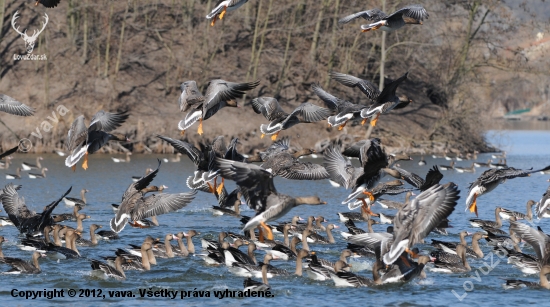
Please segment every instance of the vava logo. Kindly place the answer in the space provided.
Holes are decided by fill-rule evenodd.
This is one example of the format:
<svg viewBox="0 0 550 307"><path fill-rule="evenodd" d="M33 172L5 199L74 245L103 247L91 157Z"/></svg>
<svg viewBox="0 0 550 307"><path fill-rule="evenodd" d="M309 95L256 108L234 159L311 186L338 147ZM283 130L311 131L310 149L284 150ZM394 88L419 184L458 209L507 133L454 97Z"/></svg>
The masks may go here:
<svg viewBox="0 0 550 307"><path fill-rule="evenodd" d="M31 54L34 49L35 43L38 37L44 30L47 24L49 19L47 14L44 15L45 21L43 24L42 29L38 30L33 30L33 34L31 36L27 35L27 29L25 29L23 33L19 30L19 26L16 26L16 20L20 17L18 11L16 11L12 18L11 24L13 28L17 33L21 35L21 36L25 42L26 52L27 50L27 56L15 55L14 53L14 60L23 59L45 59L45 55L34 57L31 58Z"/></svg>

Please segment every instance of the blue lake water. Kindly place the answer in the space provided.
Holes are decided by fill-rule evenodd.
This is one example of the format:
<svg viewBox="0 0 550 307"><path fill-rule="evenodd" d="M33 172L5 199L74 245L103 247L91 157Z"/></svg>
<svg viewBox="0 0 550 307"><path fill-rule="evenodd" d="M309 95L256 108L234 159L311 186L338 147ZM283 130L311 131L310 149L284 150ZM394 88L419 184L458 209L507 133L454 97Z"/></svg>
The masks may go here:
<svg viewBox="0 0 550 307"><path fill-rule="evenodd" d="M428 278L401 285L392 285L369 288L337 288L332 281L319 282L296 276L269 279L275 298L236 298L216 299L211 291L211 298L189 298L172 300L165 298L139 298L139 289L205 291L224 290L242 290L243 278L232 275L225 267L209 267L198 257L162 259L148 272L127 271L127 281L102 281L90 277L91 270L88 258L113 255L116 248L125 248L129 243L140 244L145 236L164 237L165 234L194 229L202 234L195 238L195 245L200 249L200 236L215 238L220 231L240 232L242 226L238 219L226 216L213 216L209 208L217 203L214 196L200 193L194 201L180 211L159 217L160 227L146 229L124 228L119 241L103 242L95 247L79 247L84 258L57 262L46 258L41 259L42 274L0 277L0 295L3 306L24 305L49 306L63 303L91 305L131 306L146 306L157 303L164 305L195 305L256 306L260 304L333 306L337 304L355 305L448 306L496 305L545 304L548 299L548 291L535 289L507 290L502 289L503 278L520 278L537 281L539 276L526 276L496 255L489 256L484 260L470 260L473 272L465 274L441 274L428 271ZM64 158L54 155L44 155L43 165L49 168L46 179L32 180L27 177L12 181L23 186L20 192L30 208L39 211L73 185L71 196L78 197L81 187L91 190L87 196L89 204L82 212L92 217L84 222L85 229L92 223L100 224L107 228L109 220L114 216L110 204L119 202L124 191L131 182L131 177L143 174L146 168L156 166L158 155L133 155L131 163L114 163L108 155L91 155L89 163L90 167L86 172L79 167L74 173L64 166ZM507 151L507 164L519 168L539 168L550 164L550 132L543 131L489 132L488 137L491 142ZM534 174L530 177L509 180L494 191L478 199L480 218L494 220L494 208L499 206L523 212L529 198L538 201L547 188L549 175ZM345 229L335 212L348 211L347 206L340 204L349 191L340 188L334 188L326 181L293 181L276 178L275 183L279 192L295 196L316 194L329 203L324 206L302 206L294 209L286 218L296 215L306 218L311 215L321 215ZM442 182L455 182L461 190L461 200L450 217L453 228L449 229L449 236L430 235L426 241L432 238L457 241L460 230L477 231L467 221L475 215L465 211L465 200L468 184L476 179L484 169L476 169L476 173L461 174L454 171L443 171L445 176ZM12 289L25 290L55 289L102 289L104 294L109 290L130 290L136 297L129 298L90 298L66 297L49 300L42 298L30 301L10 296ZM184 181L193 171L193 164L184 156L180 163L163 163L154 184L169 186L168 193L188 191ZM13 227L3 227L0 231L9 241L3 244L4 255L29 259L31 254L16 247L19 232ZM336 245L309 245L320 257L335 260L347 244L335 230ZM428 165L422 167L417 164L419 156L413 161L401 163L402 167L423 176L433 164L447 165L450 161L425 157ZM359 258L351 260L354 269L364 276L373 277L370 268L374 259ZM17 166L23 161L33 162L36 155L16 154L13 160ZM274 265L294 272L294 263L275 260ZM534 221L546 231L550 233L550 220ZM15 171L13 165L9 171L1 171L0 185L4 186L8 181L2 173ZM62 202L54 212L72 212ZM374 205L373 210L391 214L396 213ZM480 240L486 256L493 249ZM428 244L419 244L419 248L426 252L432 249ZM491 154L478 155L478 161L486 161ZM384 231L387 225L374 225L375 231ZM469 166L473 161L460 161L456 165ZM252 216L254 212L245 207L243 214ZM522 247L526 253L535 253L526 245ZM257 258L263 259L264 251L258 251ZM402 201L404 196L386 197ZM7 271L7 265L0 265L0 271ZM322 159L308 159L312 162L322 163ZM367 228L364 223L358 223L359 227ZM504 222L503 229L508 229L508 223ZM89 238L87 229L83 237Z"/></svg>

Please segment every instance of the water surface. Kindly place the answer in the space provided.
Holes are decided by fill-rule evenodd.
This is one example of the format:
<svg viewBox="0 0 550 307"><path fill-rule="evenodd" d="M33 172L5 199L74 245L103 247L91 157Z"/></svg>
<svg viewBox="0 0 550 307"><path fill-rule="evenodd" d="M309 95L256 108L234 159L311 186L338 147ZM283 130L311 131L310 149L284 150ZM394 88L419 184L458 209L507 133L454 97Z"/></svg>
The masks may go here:
<svg viewBox="0 0 550 307"><path fill-rule="evenodd" d="M549 293L545 290L530 289L505 291L502 287L503 278L520 278L538 281L538 276L526 276L495 255L484 260L469 260L474 270L467 274L441 274L428 272L428 278L401 285L393 285L370 288L336 288L331 281L319 282L296 276L274 278L269 281L274 291L275 298L229 298L221 300L214 297L206 298L190 298L171 300L164 298L139 298L139 289L204 290L242 290L243 278L234 276L224 267L209 267L198 257L162 259L148 272L127 272L127 280L122 282L98 280L90 277L89 259L113 254L116 248L125 248L130 243L139 245L147 234L163 238L165 234L196 229L203 236L214 238L221 231L239 232L242 226L236 218L224 216L213 216L209 208L217 203L214 196L200 193L192 203L178 212L159 217L160 227L148 229L137 229L127 226L121 233L121 241L102 242L96 247L78 249L85 258L58 262L48 259L41 259L42 274L0 277L0 296L7 305L27 305L27 300L10 296L11 290L94 289L132 291L136 298L63 298L48 300L42 298L31 301L39 307L62 303L82 303L86 305L147 306L153 303L203 305L255 306L259 304L332 306L336 304L357 305L383 305L460 306L506 304L545 304ZM88 199L89 204L82 212L92 217L84 222L85 229L93 222L108 228L108 222L114 215L110 204L120 202L122 194L131 182L131 177L143 174L147 167L156 167L158 158L167 157L154 155L133 155L131 163L115 163L106 155L92 155L89 162L90 167L86 172L79 167L74 173L63 165L64 158L54 155L44 155L43 164L50 169L45 180L24 179L12 181L23 186L20 192L29 207L39 211L72 186L71 196L78 197L81 188L89 188ZM519 168L541 167L550 164L550 132L527 131L489 134L490 141L508 151L507 164ZM534 174L530 177L509 180L491 193L479 198L479 218L494 220L494 208L499 206L523 212L528 199L539 200L547 188L549 175ZM344 225L338 221L336 212L349 210L341 202L348 194L343 188L334 188L326 181L291 181L276 177L275 184L279 192L295 196L316 194L329 203L324 206L302 206L295 209L286 218L296 215L306 218L311 215L321 215L345 229ZM483 169L477 169L474 174L443 171L445 176L442 182L454 181L461 189L461 200L450 217L453 228L449 229L449 236L430 235L427 240L434 238L458 242L458 233L465 229L471 232L479 230L470 226L467 219L476 217L465 210L464 203L468 185L480 175ZM186 156L178 163L163 163L154 184L169 186L168 193L188 191L184 180L195 168ZM5 256L30 258L30 253L17 249L18 233L14 227L4 227L0 233L10 241L3 245ZM335 260L347 244L335 230L336 245L309 245L320 257ZM419 156L413 161L401 163L402 167L423 176L433 164L449 164L450 161L425 157L428 165L422 167L417 164ZM352 259L353 268L364 276L371 277L372 259ZM17 154L13 160L17 166L23 161L32 162L36 156ZM273 262L277 266L293 272L295 266L289 262ZM550 233L550 220L534 221ZM62 202L54 212L72 212ZM484 254L490 254L492 248L481 241ZM373 210L391 214L396 213L374 205ZM374 225L375 231L384 231L387 225ZM478 155L479 162L490 158L490 154ZM461 166L469 166L473 161L455 162ZM432 247L421 243L420 248L427 252ZM243 214L252 216L254 212L245 207ZM524 251L533 254L533 250L525 244ZM402 202L404 196L388 197ZM256 258L262 259L265 252L259 251ZM200 238L195 238L195 245L200 248ZM2 176L0 184L5 185L8 181ZM310 159L315 163L322 163L321 159ZM8 267L0 264L0 270L5 271ZM508 230L508 223L504 222L504 229ZM359 223L359 227L366 227L365 223ZM84 236L90 238L86 229Z"/></svg>

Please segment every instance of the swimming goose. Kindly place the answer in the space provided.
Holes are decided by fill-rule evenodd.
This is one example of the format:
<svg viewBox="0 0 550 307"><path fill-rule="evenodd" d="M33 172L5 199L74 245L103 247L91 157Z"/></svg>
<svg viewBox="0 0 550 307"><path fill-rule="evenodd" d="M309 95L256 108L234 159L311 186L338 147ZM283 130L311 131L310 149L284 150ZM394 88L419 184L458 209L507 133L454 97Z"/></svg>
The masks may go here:
<svg viewBox="0 0 550 307"><path fill-rule="evenodd" d="M201 238L202 247L203 249L207 249L208 247L213 248L215 249L220 247L223 243L225 239L229 235L225 232L220 232L218 236L218 241L208 240L203 237L204 238Z"/></svg>
<svg viewBox="0 0 550 307"><path fill-rule="evenodd" d="M462 273L471 271L471 268L466 258L466 247L460 243L456 248L457 255L461 258L462 262L456 263L452 263L434 262L434 266L433 271L447 273Z"/></svg>
<svg viewBox="0 0 550 307"><path fill-rule="evenodd" d="M455 170L460 173L464 173L466 172L471 173L475 172L475 166L473 162L472 164L469 168L465 167L454 167Z"/></svg>
<svg viewBox="0 0 550 307"><path fill-rule="evenodd" d="M116 253L117 256L122 256L126 259L132 260L125 265L123 265L123 270L131 270L148 271L151 269L151 265L155 265L157 264L155 256L152 249L152 244L149 242L145 242L141 245L140 252L140 257L133 254L128 253L123 250L118 249Z"/></svg>
<svg viewBox="0 0 550 307"><path fill-rule="evenodd" d="M170 242L172 240L178 240L178 236L177 238L176 235L172 234L168 234L165 236L165 240L164 245L160 245L153 248L153 252L154 252L156 257L163 258L171 258L175 257L175 254L173 250L173 247Z"/></svg>
<svg viewBox="0 0 550 307"><path fill-rule="evenodd" d="M82 167L86 170L88 167L88 154L92 154L97 151L111 140L123 142L127 142L130 140L124 135L110 132L121 126L126 121L129 116L127 112L115 113L111 113L101 110L94 115L88 127L86 127L84 116L82 114L74 120L69 130L66 144L70 155L66 158L65 163L66 167L71 167L74 172L76 163L84 156L84 160Z"/></svg>
<svg viewBox="0 0 550 307"><path fill-rule="evenodd" d="M271 254L277 258L283 260L288 261L288 260L296 258L296 246L301 240L296 236L291 240L289 245L288 230L291 226L288 224L284 227L285 233L285 244L277 244L270 249L272 250L268 250L264 251L268 254Z"/></svg>
<svg viewBox="0 0 550 307"><path fill-rule="evenodd" d="M268 263L272 260L277 260L276 256L268 254L265 254L263 262L259 262L258 265L249 264L245 264L238 262L233 262L230 271L240 276L247 277L259 277L262 272L262 266L267 263L267 278L272 278L275 276L287 276L291 274L286 270L275 267Z"/></svg>
<svg viewBox="0 0 550 307"><path fill-rule="evenodd" d="M464 236L467 235L467 232L463 231L460 234L460 243L466 247L466 255L470 257L479 258L483 258L484 254L479 245L479 240L485 236L482 232L477 232L472 235L472 243L471 248L467 246ZM445 242L437 240L432 239L432 245L441 248L445 252L452 254L457 254L456 247L459 243L451 242Z"/></svg>
<svg viewBox="0 0 550 307"><path fill-rule="evenodd" d="M385 284L388 283L395 283L408 282L412 280L417 277L422 276L423 270L428 262L430 262L434 259L428 256L418 256L418 262L412 261L405 256L401 256L395 263L388 272L385 273L381 278L379 283ZM407 256L409 255L405 253Z"/></svg>
<svg viewBox="0 0 550 307"><path fill-rule="evenodd" d="M269 265L264 263L261 270L262 272L262 282L260 282L253 280L249 277L243 282L244 290L242 291L258 292L262 292L271 290L271 288L269 284L268 283L267 273L268 267Z"/></svg>
<svg viewBox="0 0 550 307"><path fill-rule="evenodd" d="M110 158L116 163L129 163L131 160L130 155L132 155L132 153L130 152L126 152L125 157L125 159L118 158L112 157Z"/></svg>
<svg viewBox="0 0 550 307"><path fill-rule="evenodd" d="M538 219L545 218L549 218L550 216L549 210L550 208L550 186L549 186L543 195L535 211L538 218Z"/></svg>
<svg viewBox="0 0 550 307"><path fill-rule="evenodd" d="M520 212L510 210L503 208L501 208L501 212L500 210L499 214L501 218L508 220L512 217L516 218L516 220L524 219L528 220L532 220L533 216L532 211L532 206L537 204L534 200L529 200L526 204L526 214L524 214Z"/></svg>
<svg viewBox="0 0 550 307"><path fill-rule="evenodd" d="M420 161L419 159L418 165L422 165L420 166L426 165L426 161L424 160L424 156L421 156Z"/></svg>
<svg viewBox="0 0 550 307"><path fill-rule="evenodd" d="M10 183L4 187L4 188L0 194L0 198L4 208L10 219L21 233L26 233L31 234L37 231L42 231L44 227L53 225L52 212L59 203L71 190L70 188L57 200L47 205L42 213L38 214L29 210L26 205L23 198L20 198L17 191L21 186Z"/></svg>
<svg viewBox="0 0 550 307"><path fill-rule="evenodd" d="M334 267L332 270L322 265L318 260L317 256L315 252L311 252L311 259L306 270L307 277L313 280L323 281L326 280L331 280L331 275L330 277L331 272L334 273Z"/></svg>
<svg viewBox="0 0 550 307"><path fill-rule="evenodd" d="M117 256L115 260L115 268L103 262L94 259L90 259L91 265L92 270L91 275L98 278L104 279L113 278L117 280L125 280L126 276L121 265L127 261L121 256Z"/></svg>
<svg viewBox="0 0 550 307"><path fill-rule="evenodd" d="M73 212L71 213L65 213L54 215L52 215L53 220L55 223L59 223L65 221L77 221L77 218L79 214L79 211L83 209L84 208L79 205L77 205L73 207Z"/></svg>
<svg viewBox="0 0 550 307"><path fill-rule="evenodd" d="M245 91L251 90L258 86L260 82L259 80L253 82L243 83L234 83L219 79L211 80L204 96L201 94L195 81L186 81L180 85L182 92L178 100L181 112L191 111L179 122L178 127L182 134L195 123L199 120L198 134L203 135L203 121L208 119L218 112L222 108L227 106L232 107L239 107L236 100L245 96Z"/></svg>
<svg viewBox="0 0 550 307"><path fill-rule="evenodd" d="M226 13L227 12L233 11L237 9L249 1L247 0L223 0L225 1L220 1L218 5L205 17L208 19L212 19L211 26L215 26L216 19L222 20Z"/></svg>
<svg viewBox="0 0 550 307"><path fill-rule="evenodd" d="M0 94L0 111L10 114L20 116L30 116L34 115L35 110L32 108L18 101L11 97L4 94ZM45 1L41 0L39 1Z"/></svg>
<svg viewBox="0 0 550 307"><path fill-rule="evenodd" d="M381 28L384 31L390 32L398 29L408 24L418 24L422 25L423 20L428 18L429 16L425 9L421 5L415 4L413 5L406 6L389 15L388 15L377 8L352 14L340 19L337 23L341 24L345 24L360 17L363 18L372 23L370 24L361 25L362 32L374 31Z"/></svg>
<svg viewBox="0 0 550 307"><path fill-rule="evenodd" d="M229 206L234 208L234 210L233 210L219 206L212 206L212 208L213 214L218 216L225 215L233 216L239 218L241 217L240 212L240 205L241 203L240 198L241 194L239 190L238 194L238 199L234 201L232 206ZM221 196L218 200L220 201ZM217 193L214 194L218 195Z"/></svg>
<svg viewBox="0 0 550 307"><path fill-rule="evenodd" d="M336 229L340 227L338 226L333 224L329 224L326 228L327 237L326 238L317 234L316 235L313 243L328 244L333 244L336 242L332 234L332 229Z"/></svg>
<svg viewBox="0 0 550 307"><path fill-rule="evenodd" d="M522 273L527 274L535 274L539 273L539 261L536 255L526 254L521 251L517 242L512 240L514 246L514 250L510 250L503 245L497 247L498 249L505 250L507 254L508 260L507 262L518 268Z"/></svg>
<svg viewBox="0 0 550 307"><path fill-rule="evenodd" d="M455 162L453 161L451 161L450 165L439 165L439 168L442 170L450 170L454 169L454 166Z"/></svg>
<svg viewBox="0 0 550 307"><path fill-rule="evenodd" d="M506 159L502 159L498 162L500 163L489 163L489 165L487 165L491 168L502 169L506 167L507 167ZM545 169L544 171L540 171L542 172L546 171Z"/></svg>
<svg viewBox="0 0 550 307"><path fill-rule="evenodd" d="M360 116L362 110L369 106L358 104L352 103L352 102L340 99L330 94L325 91L317 84L313 84L311 87L313 91L325 104L328 108L335 111L336 115L329 116L327 120L330 127L338 126L339 131L343 129L346 125L349 120L357 119L361 117Z"/></svg>
<svg viewBox="0 0 550 307"><path fill-rule="evenodd" d="M231 268L233 263L236 262L244 264L256 265L257 263L254 253L256 249L256 245L252 242L248 243L248 251L249 252L245 253L237 249L245 243L239 239L234 242L233 247L230 247L224 250L224 257L226 266Z"/></svg>
<svg viewBox="0 0 550 307"><path fill-rule="evenodd" d="M74 243L76 240L77 236L74 230L68 230L65 235L65 241L66 247L55 245L60 244L59 231L58 225L54 225L54 242L57 244L50 244L47 248L47 255L52 258L59 260L79 258L81 257Z"/></svg>
<svg viewBox="0 0 550 307"><path fill-rule="evenodd" d="M155 171L136 182L131 184L125 192L122 198L122 202L115 216L110 223L111 229L117 233L123 230L129 219L131 224L139 220L150 217L168 213L178 210L185 206L193 200L197 191L173 194L154 194L145 197L143 193L149 191L146 187L155 177L159 169L161 163L159 159L159 165ZM156 187L157 192L160 189Z"/></svg>
<svg viewBox="0 0 550 307"><path fill-rule="evenodd" d="M329 271L329 273L334 273L337 271L334 271L335 262L332 262L325 259L319 258L316 257L316 262L325 269ZM339 262L340 261L347 264L347 258L353 255L352 251L348 249L344 249L341 253L339 258ZM343 268L343 270L347 271L350 269L348 268ZM315 252L312 252L312 255L315 255Z"/></svg>
<svg viewBox="0 0 550 307"><path fill-rule="evenodd" d="M76 240L76 244L80 246L94 246L98 244L97 238L95 232L96 229L99 229L103 227L100 225L95 224L91 224L90 227L90 240L88 240L81 238L77 238Z"/></svg>
<svg viewBox="0 0 550 307"><path fill-rule="evenodd" d="M495 210L495 221L476 219L470 219L470 224L474 227L480 227L484 226L485 227L489 227L498 229L502 227L502 221L500 216L501 208L502 207L496 207Z"/></svg>
<svg viewBox="0 0 550 307"><path fill-rule="evenodd" d="M339 217L341 222L345 222L344 223L350 220L353 221L363 221L362 214L362 212L338 212L337 214Z"/></svg>
<svg viewBox="0 0 550 307"><path fill-rule="evenodd" d="M203 254L197 254L196 256L200 257L205 261L207 265L213 265L217 266L223 264L225 264L225 261L224 250L230 247L230 246L229 242L224 242L218 247L210 247L210 245L207 249L207 253Z"/></svg>
<svg viewBox="0 0 550 307"><path fill-rule="evenodd" d="M403 81L407 79L408 72L399 78L386 85L382 91L370 81L361 79L354 76L335 72L328 72L331 78L348 87L357 87L374 103L367 108L362 109L360 116L364 119L361 124L364 124L368 118L372 126L375 126L378 119L381 114L385 114L402 104L407 104L412 101L405 96L397 97L396 92L397 88Z"/></svg>
<svg viewBox="0 0 550 307"><path fill-rule="evenodd" d="M444 185L436 185L418 195L410 204L399 210L394 220L393 242L388 252L383 255L383 259L386 264L391 264L405 251L409 252L409 248L420 242L440 223L442 219L446 218L453 212L459 198L457 185L451 182Z"/></svg>
<svg viewBox="0 0 550 307"><path fill-rule="evenodd" d="M96 235L98 239L107 240L115 240L119 239L119 237L117 233L110 230L101 230L96 233Z"/></svg>
<svg viewBox="0 0 550 307"><path fill-rule="evenodd" d="M254 112L263 115L271 123L260 125L261 137L262 138L266 135L271 135L271 138L274 142L280 132L301 123L311 123L321 121L326 119L333 113L330 109L318 106L308 102L301 104L290 113L284 112L276 98L268 97L259 97L251 101Z"/></svg>
<svg viewBox="0 0 550 307"><path fill-rule="evenodd" d="M527 287L532 288L537 288L541 287L546 289L550 289L550 283L545 275L550 274L550 265L545 265L540 271L539 275L540 281L539 283L530 281L519 280L513 279L507 279L505 284L502 286L506 289L517 288Z"/></svg>
<svg viewBox="0 0 550 307"><path fill-rule="evenodd" d="M303 272L303 258L308 257L309 257L310 254L309 251L302 249L297 253L295 269L295 275L300 276L302 276Z"/></svg>
<svg viewBox="0 0 550 307"><path fill-rule="evenodd" d="M12 158L11 156L8 156L5 161L0 161L0 169L9 169L9 168Z"/></svg>
<svg viewBox="0 0 550 307"><path fill-rule="evenodd" d="M474 162L474 166L477 167L489 167L489 164L493 161L490 159L488 159L487 163L478 162Z"/></svg>
<svg viewBox="0 0 550 307"><path fill-rule="evenodd" d="M43 168L42 167L40 161L44 159L41 157L37 157L36 160L36 164L33 164L25 162L22 163L22 170L27 171L35 169L39 170Z"/></svg>
<svg viewBox="0 0 550 307"><path fill-rule="evenodd" d="M380 278L378 271L379 267L379 262L375 262L373 269L373 274L374 280L369 279L350 272L343 271L342 269L351 266L350 264L346 264L340 260L335 263L334 269L335 273L331 271L330 275L335 284L336 287L368 287L376 285Z"/></svg>
<svg viewBox="0 0 550 307"><path fill-rule="evenodd" d="M531 173L535 173L541 171L541 170L522 170L508 167L503 169L490 169L483 172L479 178L478 178L470 185L467 199L466 200L466 210L470 209L470 212L475 212L477 217L477 198L486 193L488 193L495 189L499 184L504 182L507 179L511 179L519 177L525 177L530 176ZM542 170L549 169L550 169L550 166L548 166Z"/></svg>
<svg viewBox="0 0 550 307"><path fill-rule="evenodd" d="M311 197L293 197L278 193L275 188L272 174L257 165L249 164L217 158L216 162L220 169L222 177L236 181L240 187L248 205L256 211L256 216L249 220L242 231L250 230L260 225L265 229L267 240L273 240L273 235L270 227L266 225L267 222L281 218L289 212L293 208L299 205L306 204L312 205L327 204L323 202L317 196Z"/></svg>
<svg viewBox="0 0 550 307"><path fill-rule="evenodd" d="M42 178L46 178L46 173L44 172L48 171L48 168L42 168L41 171L41 173L28 173L29 178L32 179Z"/></svg>
<svg viewBox="0 0 550 307"><path fill-rule="evenodd" d="M73 206L78 205L82 207L86 205L86 201L85 194L90 191L86 189L82 189L80 193L81 199L69 197L66 197L63 199L65 203L65 205L69 206Z"/></svg>
<svg viewBox="0 0 550 307"><path fill-rule="evenodd" d="M32 262L28 262L17 258L5 257L0 257L0 262L12 266L12 269L6 272L6 274L37 274L41 273L41 270L38 259L45 256L37 251L35 251L32 256Z"/></svg>
<svg viewBox="0 0 550 307"><path fill-rule="evenodd" d="M18 167L16 170L16 174L6 174L6 179L21 179L21 168Z"/></svg>

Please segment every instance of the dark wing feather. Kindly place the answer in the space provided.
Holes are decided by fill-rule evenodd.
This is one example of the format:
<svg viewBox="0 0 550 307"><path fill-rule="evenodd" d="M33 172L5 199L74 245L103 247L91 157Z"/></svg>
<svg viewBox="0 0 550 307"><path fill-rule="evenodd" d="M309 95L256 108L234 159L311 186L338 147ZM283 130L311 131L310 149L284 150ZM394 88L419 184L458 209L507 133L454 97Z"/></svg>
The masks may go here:
<svg viewBox="0 0 550 307"><path fill-rule="evenodd" d="M288 113L284 112L284 111L280 106L276 98L268 97L259 97L252 100L252 106L254 111L258 114L262 114L267 120L272 121L282 118L288 117Z"/></svg>
<svg viewBox="0 0 550 307"><path fill-rule="evenodd" d="M542 260L549 256L546 254L546 250L547 246L550 242L550 238L543 232L537 229L531 227L519 222L515 221L510 221L510 231L512 231L519 235L520 237L532 246L534 250L537 255L537 259Z"/></svg>
<svg viewBox="0 0 550 307"><path fill-rule="evenodd" d="M333 112L327 108L320 107L311 103L303 103L295 109L287 118L285 122L293 117L297 118L300 122L305 123L309 123L316 122L327 119Z"/></svg>
<svg viewBox="0 0 550 307"><path fill-rule="evenodd" d="M335 72L330 72L329 74L331 78L344 85L350 87L358 87L370 100L375 101L380 94L380 92L377 86L371 82L351 75Z"/></svg>
<svg viewBox="0 0 550 307"><path fill-rule="evenodd" d="M0 159L1 159L10 155L14 153L18 150L19 146L17 146L15 147L10 149L5 152L0 154Z"/></svg>
<svg viewBox="0 0 550 307"><path fill-rule="evenodd" d="M414 4L416 5L411 5L404 7L400 9L388 16L383 19L403 18L401 17L404 16L415 19L419 21L423 21L423 20L428 18L430 16L429 15L425 9L420 5Z"/></svg>
<svg viewBox="0 0 550 307"><path fill-rule="evenodd" d="M240 187L242 193L250 207L258 212L265 211L268 196L277 192L273 183L273 177L269 172L257 165L238 162L217 158L216 162L221 173L222 177L235 181Z"/></svg>
<svg viewBox="0 0 550 307"><path fill-rule="evenodd" d="M397 88L403 81L407 79L408 73L407 71L404 75L397 79L393 81L389 84L385 86L383 90L380 94L377 99L377 103L383 103L394 100Z"/></svg>
<svg viewBox="0 0 550 307"><path fill-rule="evenodd" d="M443 175L439 170L436 164L427 172L426 178L423 185L418 188L423 192L436 184L440 184L439 183L443 177Z"/></svg>
<svg viewBox="0 0 550 307"><path fill-rule="evenodd" d="M161 163L160 159L159 161L158 159L158 165L156 169L148 174L141 177L138 181L131 184L127 189L123 195L122 200L123 201L127 198L131 197L131 196L145 188L148 187L156 176L159 170Z"/></svg>
<svg viewBox="0 0 550 307"><path fill-rule="evenodd" d="M324 90L318 85L314 83L311 87L313 91L325 104L329 109L333 110L337 110L342 100L330 94Z"/></svg>
<svg viewBox="0 0 550 307"><path fill-rule="evenodd" d="M416 174L400 168L395 166L394 165L393 169L398 171L399 173L406 182L412 185L417 188L419 188L425 183L424 179L419 176Z"/></svg>
<svg viewBox="0 0 550 307"><path fill-rule="evenodd" d="M157 137L167 142L175 148L179 152L188 156L193 162L196 165L200 164L205 158L203 153L197 148L191 144L183 141L173 139L165 136L157 135Z"/></svg>
<svg viewBox="0 0 550 307"><path fill-rule="evenodd" d="M369 21L375 22L381 20L387 16L384 12L377 8L371 10L363 11L349 15L340 19L338 22L340 24L346 24L357 18L363 18Z"/></svg>
<svg viewBox="0 0 550 307"><path fill-rule="evenodd" d="M203 104L203 116L208 113L208 110L214 108L219 107L220 103L244 97L245 91L251 90L258 86L260 82L259 80L253 82L245 83L235 83L226 81L224 80L219 79L211 81L207 89L205 96L205 101Z"/></svg>
<svg viewBox="0 0 550 307"><path fill-rule="evenodd" d="M113 113L102 111L97 112L92 119L89 127L89 131L100 131L109 132L119 127L128 119L129 115L126 111L119 113Z"/></svg>

